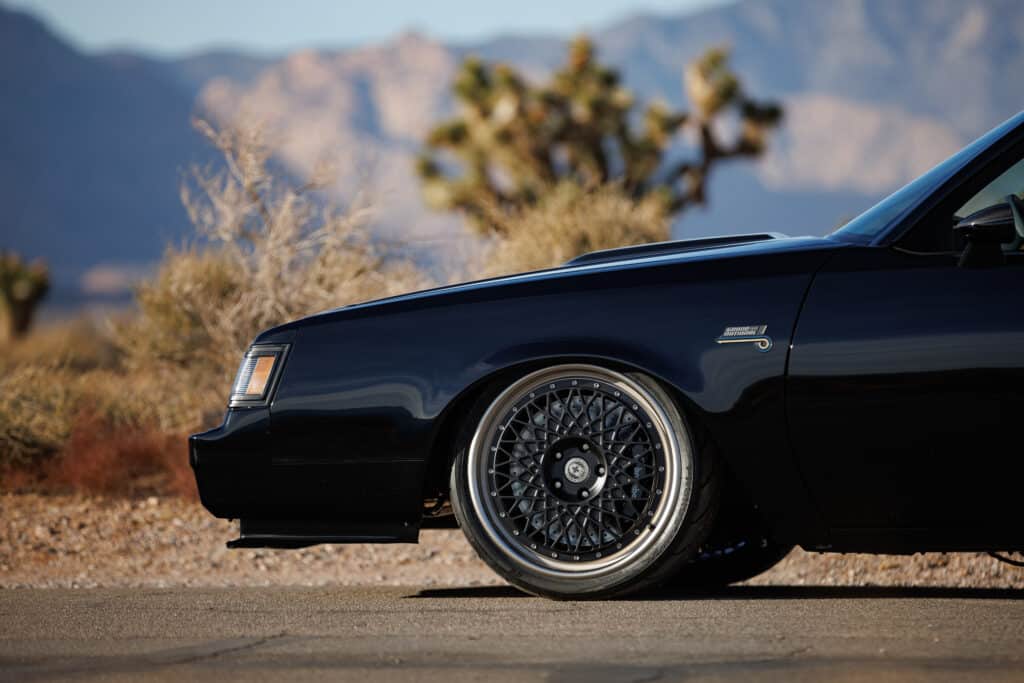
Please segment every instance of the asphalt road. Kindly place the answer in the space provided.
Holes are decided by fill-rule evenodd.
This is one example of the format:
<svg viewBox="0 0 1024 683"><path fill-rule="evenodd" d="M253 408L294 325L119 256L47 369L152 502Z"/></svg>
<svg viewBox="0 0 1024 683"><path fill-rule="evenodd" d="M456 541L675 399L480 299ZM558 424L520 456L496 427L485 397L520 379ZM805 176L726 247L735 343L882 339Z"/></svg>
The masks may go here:
<svg viewBox="0 0 1024 683"><path fill-rule="evenodd" d="M0 590L0 680L30 681L51 679L250 681L323 679L349 681L530 681L813 680L1024 680L1024 591L933 589L783 588L737 587L706 596L666 595L651 599L597 603L561 603L526 597L506 588L445 589L355 588L310 588L58 590Z"/></svg>

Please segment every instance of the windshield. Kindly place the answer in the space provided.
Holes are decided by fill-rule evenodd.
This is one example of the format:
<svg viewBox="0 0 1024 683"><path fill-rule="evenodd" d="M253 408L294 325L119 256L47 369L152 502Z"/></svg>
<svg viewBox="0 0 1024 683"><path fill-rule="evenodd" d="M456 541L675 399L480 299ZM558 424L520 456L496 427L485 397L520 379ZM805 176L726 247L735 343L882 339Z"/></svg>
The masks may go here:
<svg viewBox="0 0 1024 683"><path fill-rule="evenodd" d="M1024 121L1024 114L1018 114L978 139L932 169L886 198L834 232L834 236L861 243L872 242L892 225L900 220L930 194L980 153L1015 128Z"/></svg>
<svg viewBox="0 0 1024 683"><path fill-rule="evenodd" d="M1024 199L1024 157L987 185L954 213L954 221L970 215L980 210L1005 202L1007 197L1011 195Z"/></svg>

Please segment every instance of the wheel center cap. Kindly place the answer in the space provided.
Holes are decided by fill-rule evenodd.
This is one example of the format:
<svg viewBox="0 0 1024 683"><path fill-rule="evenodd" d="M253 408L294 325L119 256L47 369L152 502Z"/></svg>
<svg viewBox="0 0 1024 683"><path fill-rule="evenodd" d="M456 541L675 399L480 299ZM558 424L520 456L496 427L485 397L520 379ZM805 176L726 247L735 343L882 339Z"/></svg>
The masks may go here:
<svg viewBox="0 0 1024 683"><path fill-rule="evenodd" d="M566 479L575 484L580 483L587 479L590 473L590 467L586 460L580 457L572 457L566 463L564 469L564 474Z"/></svg>

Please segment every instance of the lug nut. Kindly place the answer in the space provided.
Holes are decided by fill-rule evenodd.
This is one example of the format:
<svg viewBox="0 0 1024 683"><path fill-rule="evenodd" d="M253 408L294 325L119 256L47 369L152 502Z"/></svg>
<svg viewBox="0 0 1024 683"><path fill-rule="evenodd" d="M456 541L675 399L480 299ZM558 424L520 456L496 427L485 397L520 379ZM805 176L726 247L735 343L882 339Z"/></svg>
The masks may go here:
<svg viewBox="0 0 1024 683"><path fill-rule="evenodd" d="M584 443L581 448L582 448L583 451L588 451L590 447L589 448L589 444Z"/></svg>
<svg viewBox="0 0 1024 683"><path fill-rule="evenodd" d="M602 477L605 473L605 469L602 465L597 468L597 474Z"/></svg>
<svg viewBox="0 0 1024 683"><path fill-rule="evenodd" d="M554 455L554 456L556 460L560 460L562 457L562 453L560 452L556 452Z"/></svg>
<svg viewBox="0 0 1024 683"><path fill-rule="evenodd" d="M553 482L553 485L555 489L562 489L562 482L557 480Z"/></svg>
<svg viewBox="0 0 1024 683"><path fill-rule="evenodd" d="M590 494L591 493L587 490L583 490L580 495L584 498L588 498Z"/></svg>

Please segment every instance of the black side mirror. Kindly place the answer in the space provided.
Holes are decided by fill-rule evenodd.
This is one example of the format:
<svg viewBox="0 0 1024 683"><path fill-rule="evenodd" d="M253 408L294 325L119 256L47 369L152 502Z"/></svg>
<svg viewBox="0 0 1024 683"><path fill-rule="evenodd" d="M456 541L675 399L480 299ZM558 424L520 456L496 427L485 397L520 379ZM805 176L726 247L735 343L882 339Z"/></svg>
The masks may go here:
<svg viewBox="0 0 1024 683"><path fill-rule="evenodd" d="M1009 203L1000 203L982 209L959 221L954 227L954 233L962 238L966 245L961 255L959 263L960 267L971 268L996 266L1005 263L1005 257L1002 248L1003 244L1012 243L1016 237L1016 233L1013 210Z"/></svg>

